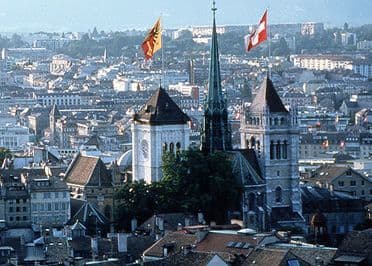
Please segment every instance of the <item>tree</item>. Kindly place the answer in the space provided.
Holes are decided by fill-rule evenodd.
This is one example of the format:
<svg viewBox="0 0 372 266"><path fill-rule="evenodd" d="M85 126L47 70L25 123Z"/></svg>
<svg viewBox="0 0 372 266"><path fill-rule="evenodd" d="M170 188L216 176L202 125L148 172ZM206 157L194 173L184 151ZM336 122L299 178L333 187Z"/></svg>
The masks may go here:
<svg viewBox="0 0 372 266"><path fill-rule="evenodd" d="M151 184L146 184L144 181L124 184L116 194L116 219L118 227L128 229L130 226L130 221L134 216L141 223L156 212L166 213L167 212L177 212L196 213L200 211L204 213L206 221L215 221L220 224L226 222L227 214L229 210L234 210L238 209L241 192L240 186L233 176L230 161L225 153L219 152L206 156L199 151L191 150L176 153L165 153L163 157L163 177L161 181Z"/></svg>

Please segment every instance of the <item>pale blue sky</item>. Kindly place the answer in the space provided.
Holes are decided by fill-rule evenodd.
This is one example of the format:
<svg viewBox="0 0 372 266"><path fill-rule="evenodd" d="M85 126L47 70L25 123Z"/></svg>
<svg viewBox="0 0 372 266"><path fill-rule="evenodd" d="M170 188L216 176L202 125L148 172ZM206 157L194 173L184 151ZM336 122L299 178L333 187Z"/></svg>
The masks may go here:
<svg viewBox="0 0 372 266"><path fill-rule="evenodd" d="M52 31L85 31L97 26L98 30L119 30L137 28L141 29L148 28L161 13L163 13L165 27L169 28L196 25L206 25L211 23L211 0L109 0L0 0L0 32L18 31L37 31L41 30ZM217 0L218 14L217 20L218 24L246 24L257 23L265 8L269 6L270 10L269 18L271 23L301 22L308 21L321 21L328 25L341 25L346 21L353 25L372 23L372 0L221 0Z"/></svg>

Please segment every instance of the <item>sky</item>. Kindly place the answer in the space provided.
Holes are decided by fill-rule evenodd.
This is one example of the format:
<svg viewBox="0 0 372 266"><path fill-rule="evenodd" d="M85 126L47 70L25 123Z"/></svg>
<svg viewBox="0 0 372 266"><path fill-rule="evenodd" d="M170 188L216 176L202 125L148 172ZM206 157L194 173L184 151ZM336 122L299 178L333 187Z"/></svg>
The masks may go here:
<svg viewBox="0 0 372 266"><path fill-rule="evenodd" d="M212 0L87 0L0 0L0 32L25 32L48 31L64 32L71 31L86 31L96 26L98 30L148 29L152 25L158 16L163 15L164 28L176 28L200 25L211 25L211 6ZM269 23L293 23L310 21L317 22L324 22L326 26L341 26L345 21L351 25L372 24L372 0L216 0L217 12L217 25L239 25L256 24L267 7L269 7Z"/></svg>

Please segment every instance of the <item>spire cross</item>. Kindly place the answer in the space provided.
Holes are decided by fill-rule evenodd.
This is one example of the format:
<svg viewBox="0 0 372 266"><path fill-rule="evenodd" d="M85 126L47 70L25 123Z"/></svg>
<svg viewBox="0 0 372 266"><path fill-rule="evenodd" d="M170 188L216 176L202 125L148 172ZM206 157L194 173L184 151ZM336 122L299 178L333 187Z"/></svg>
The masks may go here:
<svg viewBox="0 0 372 266"><path fill-rule="evenodd" d="M217 9L216 6L216 2L214 0L212 4L213 4L211 11L212 9L212 11L214 15Z"/></svg>

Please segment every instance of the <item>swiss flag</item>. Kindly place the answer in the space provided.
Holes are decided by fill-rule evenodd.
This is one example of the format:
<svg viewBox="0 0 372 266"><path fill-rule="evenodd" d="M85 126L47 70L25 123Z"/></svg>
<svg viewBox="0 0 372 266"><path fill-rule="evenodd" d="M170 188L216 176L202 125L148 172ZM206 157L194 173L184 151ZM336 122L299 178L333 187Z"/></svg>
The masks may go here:
<svg viewBox="0 0 372 266"><path fill-rule="evenodd" d="M247 51L249 51L264 41L267 40L267 10L266 10L260 21L258 26L255 31L253 31L251 35L249 37L249 42L247 47Z"/></svg>

